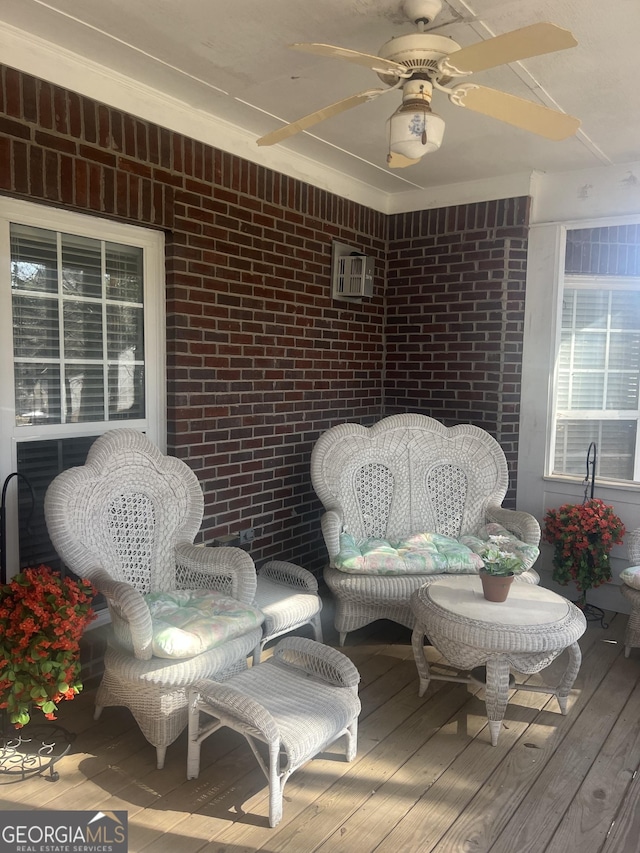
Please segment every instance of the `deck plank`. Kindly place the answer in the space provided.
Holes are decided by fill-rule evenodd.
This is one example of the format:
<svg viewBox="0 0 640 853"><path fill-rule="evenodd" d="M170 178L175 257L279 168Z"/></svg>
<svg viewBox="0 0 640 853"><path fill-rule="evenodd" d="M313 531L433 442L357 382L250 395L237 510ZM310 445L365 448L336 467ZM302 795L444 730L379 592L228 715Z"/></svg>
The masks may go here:
<svg viewBox="0 0 640 853"><path fill-rule="evenodd" d="M640 733L637 722L640 717L640 681L636 680L631 696L618 716L611 731L564 816L545 853L563 853L571 843L579 848L604 843L640 763ZM625 667L626 673L633 679L634 665ZM640 848L640 831L635 839Z"/></svg>
<svg viewBox="0 0 640 853"><path fill-rule="evenodd" d="M147 744L127 709L106 707L99 722L93 721L94 690L89 689L61 707L60 724L77 735L70 753L59 762L60 781L51 784L39 778L0 787L0 809L124 809L129 813L129 853L293 853L528 853L639 853L640 825L640 650L633 650L629 659L622 657L622 638L627 616L615 615L608 630L592 622L580 642L584 658L566 716L560 716L555 698L521 689L512 695L497 748L490 745L480 688L433 680L424 698L417 697L418 683L408 630L383 621L350 634L342 651L353 660L361 674L360 694L362 702L358 754L351 764L346 763L340 742L296 772L286 785L283 819L277 828L269 829L267 784L243 738L225 729L202 744L200 779L186 781L186 732L168 749L164 770L155 769L155 750ZM530 684L554 684L564 664L558 659L546 670L527 679ZM447 665L433 648L425 647L430 662L447 671ZM329 624L324 634L331 645L338 640Z"/></svg>

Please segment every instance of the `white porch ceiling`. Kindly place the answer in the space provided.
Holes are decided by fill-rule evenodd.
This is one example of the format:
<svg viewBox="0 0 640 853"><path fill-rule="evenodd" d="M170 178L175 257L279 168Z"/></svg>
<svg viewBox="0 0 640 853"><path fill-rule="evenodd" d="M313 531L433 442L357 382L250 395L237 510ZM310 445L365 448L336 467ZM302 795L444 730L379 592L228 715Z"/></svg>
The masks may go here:
<svg viewBox="0 0 640 853"><path fill-rule="evenodd" d="M387 141L385 121L401 101L400 93L391 93L326 121L272 148L259 148L254 140L284 123L357 92L381 85L375 72L342 61L311 56L287 48L291 42L325 42L375 54L388 38L415 31L403 14L400 0L81 0L2 0L0 7L0 58L8 64L279 170L386 211L434 206L447 188L463 184L486 198L527 191L533 173L561 173L640 161L640 103L638 37L640 33L640 2L633 0L479 0L445 0L442 14L428 27L465 45L539 21L551 21L573 31L579 47L474 74L473 81L560 109L583 120L580 132L566 141L553 142L450 104L444 95L434 94L433 107L448 123L442 148L411 168L391 171L386 167Z"/></svg>

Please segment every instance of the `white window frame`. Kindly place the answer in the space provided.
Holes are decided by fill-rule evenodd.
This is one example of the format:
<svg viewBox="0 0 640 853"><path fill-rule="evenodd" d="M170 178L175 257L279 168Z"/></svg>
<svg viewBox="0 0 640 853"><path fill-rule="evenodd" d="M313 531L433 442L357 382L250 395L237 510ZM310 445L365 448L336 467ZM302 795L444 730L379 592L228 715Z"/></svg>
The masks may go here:
<svg viewBox="0 0 640 853"><path fill-rule="evenodd" d="M566 231L570 229L595 228L640 223L640 213L633 215L535 224L530 228L527 267L527 280L523 350L518 462L517 509L530 513L541 522L547 509L567 503L581 503L585 495L585 483L581 477L546 473L553 469L550 457L552 431L554 423L555 360L560 332L562 285L565 274ZM596 479L596 496L613 505L629 531L640 526L640 483L631 481L610 481ZM624 544L613 548L614 582L593 592L593 603L611 610L622 610L622 599L616 588L618 572L628 564L626 539ZM554 584L551 578L551 547L543 543L541 556L536 567L542 577L542 583L563 595L567 594L566 589Z"/></svg>
<svg viewBox="0 0 640 853"><path fill-rule="evenodd" d="M166 341L164 235L158 231L23 201L0 197L0 352L3 368L0 372L0 487L8 474L16 470L18 443L69 438L82 435L99 435L111 429L125 427L143 430L162 452L166 452ZM12 302L10 263L10 223L17 223L141 248L143 252L144 347L145 365L145 417L140 419L59 424L16 425L13 359ZM18 566L18 549L16 488L7 490L7 577L14 576Z"/></svg>
<svg viewBox="0 0 640 853"><path fill-rule="evenodd" d="M557 387L559 379L559 373L557 366L562 330L561 315L563 298L565 289L576 290L607 291L640 291L640 277L624 276L590 275L572 274L562 274L559 284L559 296L557 307L556 322L557 326L556 345L553 359L556 366L554 375L552 411L548 442L547 468L546 472L548 476L554 476L555 447L558 413L571 420L588 420L595 417L598 421L609 420L636 421L637 425L634 453L634 471L632 480L611 480L612 484L631 484L640 482L640 399L636 409L615 410L611 409L597 410L561 410L558 405ZM561 473L557 476L573 476Z"/></svg>

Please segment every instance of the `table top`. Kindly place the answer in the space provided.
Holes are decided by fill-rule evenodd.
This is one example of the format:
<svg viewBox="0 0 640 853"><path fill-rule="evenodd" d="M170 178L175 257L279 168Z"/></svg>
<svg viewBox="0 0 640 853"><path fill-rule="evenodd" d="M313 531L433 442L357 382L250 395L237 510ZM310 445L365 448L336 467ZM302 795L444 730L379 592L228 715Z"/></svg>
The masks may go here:
<svg viewBox="0 0 640 853"><path fill-rule="evenodd" d="M456 575L436 581L417 590L412 596L411 605L417 620L431 632L452 639L494 649L520 648L533 651L542 648L558 648L576 641L586 630L586 621L583 613L571 602L551 591L539 586L516 581L512 584L506 602L490 602L484 599L480 577L471 575Z"/></svg>
<svg viewBox="0 0 640 853"><path fill-rule="evenodd" d="M454 578L439 580L428 586L427 591L430 599L441 608L469 619L513 625L534 625L559 621L567 616L571 603L566 599L549 590L539 586L521 582L515 582L511 585L507 600L503 602L490 602L483 597L481 578L475 576L462 576Z"/></svg>

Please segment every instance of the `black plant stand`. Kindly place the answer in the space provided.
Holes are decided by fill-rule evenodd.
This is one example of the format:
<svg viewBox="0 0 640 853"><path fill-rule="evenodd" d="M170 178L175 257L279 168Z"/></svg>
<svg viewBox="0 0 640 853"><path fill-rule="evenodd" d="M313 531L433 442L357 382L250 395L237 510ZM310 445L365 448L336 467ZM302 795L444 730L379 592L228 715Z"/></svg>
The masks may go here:
<svg viewBox="0 0 640 853"><path fill-rule="evenodd" d="M609 628L609 624L604 621L605 615L605 611L597 606L587 603L586 598L586 592L584 592L580 598L573 603L583 612L587 621L599 621L602 628L607 629Z"/></svg>
<svg viewBox="0 0 640 853"><path fill-rule="evenodd" d="M0 734L0 784L5 784L22 781L35 776L42 776L46 781L55 782L60 778L54 766L61 758L69 752L74 736L55 723L31 723L17 730L7 723L5 714L3 715Z"/></svg>

